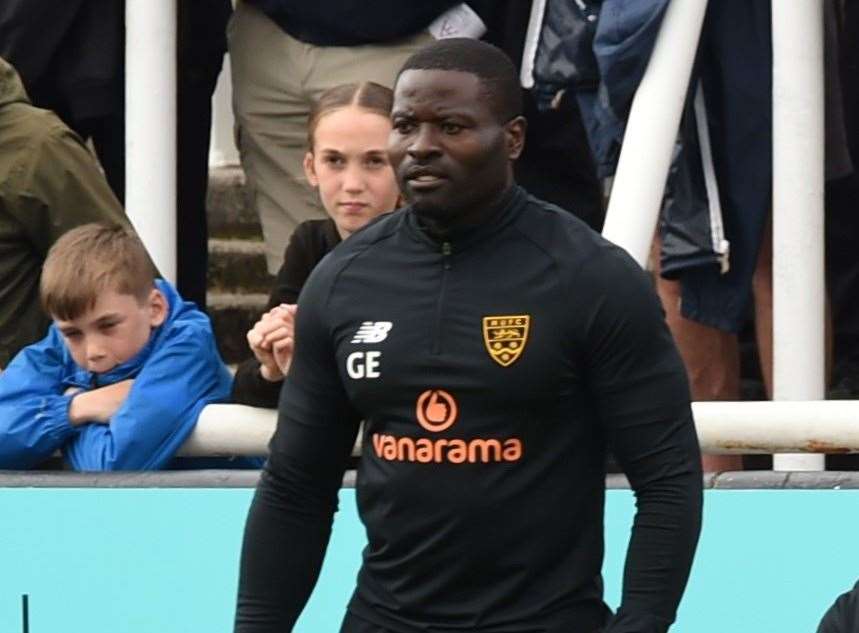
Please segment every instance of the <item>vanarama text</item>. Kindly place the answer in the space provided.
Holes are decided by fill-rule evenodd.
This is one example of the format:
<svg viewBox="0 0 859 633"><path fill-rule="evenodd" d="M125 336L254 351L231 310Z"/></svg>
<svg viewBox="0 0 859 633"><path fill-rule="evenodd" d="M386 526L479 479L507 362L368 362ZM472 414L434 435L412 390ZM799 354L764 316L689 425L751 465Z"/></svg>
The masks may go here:
<svg viewBox="0 0 859 633"><path fill-rule="evenodd" d="M457 464L468 463L517 462L522 456L523 450L522 441L516 438L500 439L474 439L468 440L439 438L439 439L399 437L385 434L373 433L372 438L373 448L377 457L389 461L396 461L426 463L440 463L444 462Z"/></svg>

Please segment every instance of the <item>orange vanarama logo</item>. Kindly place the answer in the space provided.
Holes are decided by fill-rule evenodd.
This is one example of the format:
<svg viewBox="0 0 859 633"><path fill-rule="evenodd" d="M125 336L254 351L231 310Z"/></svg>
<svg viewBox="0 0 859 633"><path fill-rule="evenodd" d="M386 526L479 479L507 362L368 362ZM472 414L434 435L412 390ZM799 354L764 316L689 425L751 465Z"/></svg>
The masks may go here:
<svg viewBox="0 0 859 633"><path fill-rule="evenodd" d="M418 398L416 406L416 416L420 425L427 430L433 432L440 432L450 427L456 420L458 413L458 407L453 397L448 392L437 389L423 391Z"/></svg>
<svg viewBox="0 0 859 633"><path fill-rule="evenodd" d="M507 367L516 361L521 355L527 342L530 319L530 315L509 315L507 316L491 316L483 317L483 335L486 348L491 358L502 367Z"/></svg>
<svg viewBox="0 0 859 633"><path fill-rule="evenodd" d="M425 438L402 437L381 433L372 433L373 449L377 457L389 461L428 463L482 463L515 462L521 459L523 452L522 440L515 438L476 438L470 439L438 437L434 438ZM439 389L429 389L422 392L417 399L415 412L417 420L421 427L435 434L448 429L457 421L459 409L455 399L449 392Z"/></svg>

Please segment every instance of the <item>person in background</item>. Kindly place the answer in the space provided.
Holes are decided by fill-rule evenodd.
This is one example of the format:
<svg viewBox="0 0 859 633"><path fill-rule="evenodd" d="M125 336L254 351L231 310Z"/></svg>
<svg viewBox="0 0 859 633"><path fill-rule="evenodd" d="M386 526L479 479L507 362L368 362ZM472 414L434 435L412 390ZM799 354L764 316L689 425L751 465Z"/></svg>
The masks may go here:
<svg viewBox="0 0 859 633"><path fill-rule="evenodd" d="M45 336L50 320L40 306L38 288L41 269L49 248L65 232L84 223L99 222L129 226L120 203L109 187L96 159L80 137L53 113L33 106L15 68L0 57L0 196L0 370L23 348Z"/></svg>
<svg viewBox="0 0 859 633"><path fill-rule="evenodd" d="M40 292L45 309L55 321L44 339L23 349L0 375L0 469L27 469L37 466L60 449L66 462L75 470L149 470L167 467L192 430L204 405L227 399L232 378L219 356L208 318L189 302L184 302L169 283L159 279L140 240L121 225L86 224L66 232L51 248L43 268Z"/></svg>
<svg viewBox="0 0 859 633"><path fill-rule="evenodd" d="M351 0L238 0L227 30L231 66L236 134L243 168L263 230L269 273L275 274L281 262L282 249L294 229L304 220L325 218L325 213L306 178L303 167L307 121L311 106L324 90L360 78L390 87L401 64L411 54L435 38L456 34L479 37L486 27L473 6L483 3L457 0L435 0L431 2L403 2L399 0L377 0L368 3Z"/></svg>
<svg viewBox="0 0 859 633"><path fill-rule="evenodd" d="M110 187L121 203L125 203L125 2L76 0L4 0L0 5L0 54L17 68L34 104L53 111L72 129L84 139L91 140ZM206 208L209 143L212 114L212 97L226 50L226 26L232 11L231 0L183 0L177 3L177 218L177 287L184 298L206 309L208 238Z"/></svg>
<svg viewBox="0 0 859 633"><path fill-rule="evenodd" d="M90 2L83 0L56 2L49 0L6 0L0 4L0 55L16 67L34 105L53 111L62 121L84 139L91 142L113 192L124 203L125 174L124 159L124 20L125 8L123 2Z"/></svg>
<svg viewBox="0 0 859 633"><path fill-rule="evenodd" d="M240 365L236 374L232 397L238 403L275 408L283 379L290 364L293 347L293 329L296 306L301 289L316 264L338 244L380 214L395 209L400 193L385 150L391 129L389 117L392 101L391 89L372 82L339 85L324 92L312 108L308 122L307 147L303 165L308 180L318 191L320 200L330 218L307 220L298 226L287 247L265 313L248 333L248 342L254 357Z"/></svg>
<svg viewBox="0 0 859 633"><path fill-rule="evenodd" d="M825 47L825 64L831 57L837 57L841 92L840 108L843 112L844 132L843 136L854 168L852 173L841 178L827 181L826 222L826 260L827 284L832 304L833 330L833 385L829 398L859 399L859 260L856 256L855 246L859 238L859 216L856 212L856 201L859 196L859 174L855 168L859 161L859 49L851 44L859 39L859 2L836 3L836 51ZM827 468L834 470L857 469L856 456L830 455L827 459ZM827 109L827 142L832 119ZM831 85L831 74L827 74L827 86ZM828 29L831 22L825 22Z"/></svg>

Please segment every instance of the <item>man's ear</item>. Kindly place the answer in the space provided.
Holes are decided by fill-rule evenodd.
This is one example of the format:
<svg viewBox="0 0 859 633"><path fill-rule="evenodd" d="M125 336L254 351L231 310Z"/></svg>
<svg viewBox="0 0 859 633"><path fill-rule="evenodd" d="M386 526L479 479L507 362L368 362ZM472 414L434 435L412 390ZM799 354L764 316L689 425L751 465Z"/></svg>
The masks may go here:
<svg viewBox="0 0 859 633"><path fill-rule="evenodd" d="M147 300L149 313L150 326L154 328L160 326L166 319L168 315L168 304L166 299L162 292L156 288L152 289Z"/></svg>
<svg viewBox="0 0 859 633"><path fill-rule="evenodd" d="M303 166L305 174L311 186L316 187L318 186L318 179L315 172L313 152L306 152L303 162Z"/></svg>
<svg viewBox="0 0 859 633"><path fill-rule="evenodd" d="M526 118L520 115L512 119L505 124L505 132L508 155L510 160L516 160L521 154L524 148L527 123Z"/></svg>

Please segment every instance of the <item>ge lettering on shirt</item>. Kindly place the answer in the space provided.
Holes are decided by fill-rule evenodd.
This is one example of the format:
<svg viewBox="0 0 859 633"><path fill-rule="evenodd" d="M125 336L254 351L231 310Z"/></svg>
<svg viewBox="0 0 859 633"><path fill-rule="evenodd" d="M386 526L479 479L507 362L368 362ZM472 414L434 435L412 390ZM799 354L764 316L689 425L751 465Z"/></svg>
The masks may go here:
<svg viewBox="0 0 859 633"><path fill-rule="evenodd" d="M347 358L346 369L350 379L372 379L381 377L379 371L381 351L375 350L359 351L351 352ZM357 330L351 342L353 344L375 344L384 341L392 326L392 322L386 321L375 322L365 321Z"/></svg>

